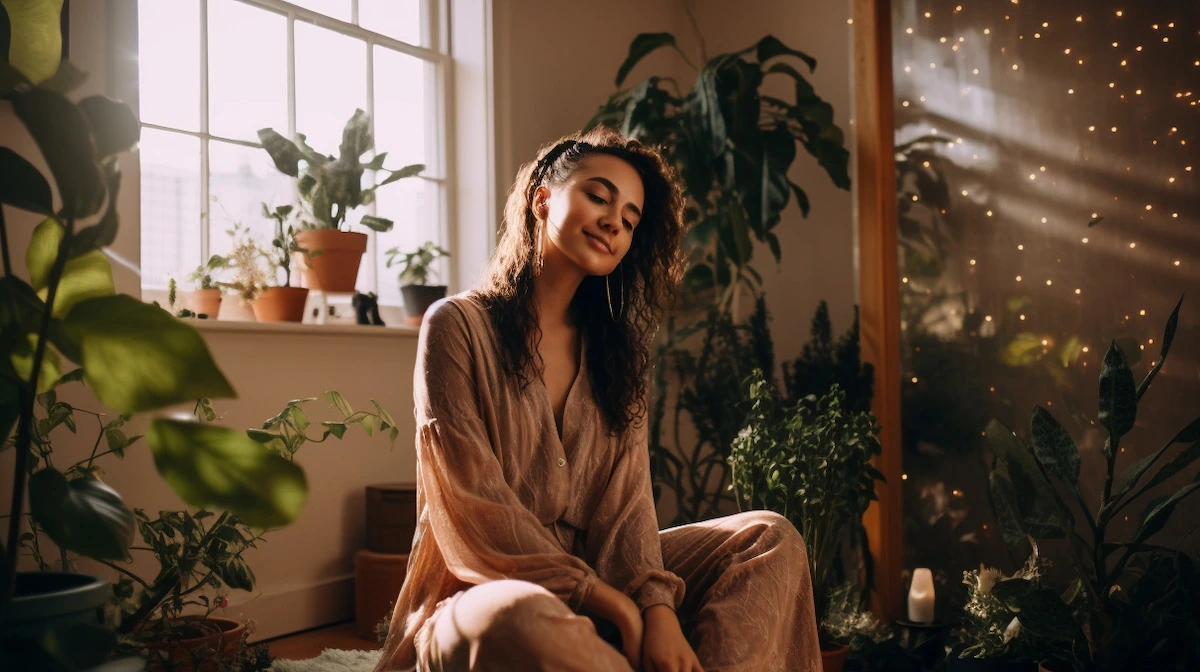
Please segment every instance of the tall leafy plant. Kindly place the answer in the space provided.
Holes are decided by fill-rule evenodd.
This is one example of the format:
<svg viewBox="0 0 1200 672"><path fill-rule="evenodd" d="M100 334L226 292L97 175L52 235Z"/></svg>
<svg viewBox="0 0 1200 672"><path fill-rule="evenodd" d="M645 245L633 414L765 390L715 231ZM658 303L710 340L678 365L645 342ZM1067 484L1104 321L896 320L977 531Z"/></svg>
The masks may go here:
<svg viewBox="0 0 1200 672"><path fill-rule="evenodd" d="M775 231L793 194L804 216L811 210L808 195L787 174L796 157L798 145L815 158L837 187L849 190L848 158L842 130L835 124L833 107L819 96L798 67L814 71L817 60L769 35L751 47L705 60L699 68L693 88L684 94L674 78L654 76L611 95L587 126L609 125L660 149L677 170L689 199L687 215L693 225L688 238L690 262L684 289L693 295L712 296L719 307L730 308L742 287L756 295L762 276L752 265L755 241L768 245L777 264L783 254ZM672 48L688 61L670 33L642 33L635 38L614 82L620 88L633 68L648 54L662 48ZM769 96L761 90L774 77L791 81L793 94L790 100Z"/></svg>
<svg viewBox="0 0 1200 672"><path fill-rule="evenodd" d="M848 158L842 130L835 124L833 107L819 96L802 71L813 72L817 60L769 35L746 49L709 58L702 53L694 85L685 93L673 77L652 76L630 87L625 80L643 57L668 47L695 68L670 33L642 33L635 38L615 78L617 90L600 107L587 126L608 125L661 150L681 178L688 201L684 212L691 227L685 242L688 265L682 290L683 310L672 316L660 341L650 424L650 445L657 498L666 486L675 489L680 520L687 521L715 512L723 497L727 481L724 469L733 432L721 429L728 423L710 422L701 407L724 408L719 417L746 412L748 405L743 385L710 385L720 377L743 380L750 370L737 348L717 347L736 338L746 339L754 325L740 323L739 296L759 296L763 277L753 263L756 245L765 244L778 264L783 254L776 230L793 196L804 217L811 211L808 195L787 176L800 148L816 159L837 187L849 190ZM671 371L681 392L678 404L695 424L697 443L690 448L666 446L663 439ZM763 91L773 79L790 83L792 96L780 99ZM674 436L680 442L681 417L677 411L673 418ZM689 390L714 395L702 401ZM686 476L694 468L704 469L702 476Z"/></svg>
<svg viewBox="0 0 1200 672"><path fill-rule="evenodd" d="M1195 561L1177 548L1152 542L1186 498L1200 489L1200 472L1191 471L1200 457L1200 416L1190 422L1157 450L1117 472L1122 440L1133 430L1142 399L1164 364L1175 337L1182 297L1166 323L1159 356L1139 385L1120 347L1114 341L1105 355L1100 372L1098 423L1108 433L1103 448L1105 479L1098 506L1089 505L1080 488L1080 454L1070 434L1044 407L1035 407L1031 422L1031 443L1027 443L995 419L984 432L1000 460L990 476L990 490L1003 537L1013 546L1027 534L1034 538L1064 540L1068 552L1065 563L1075 581L1068 601L1079 606L1081 620L1087 625L1088 640L1075 648L1076 669L1115 670L1172 663L1185 654L1193 663L1200 662L1200 582ZM1140 501L1142 509L1132 535L1119 539L1112 533L1119 516ZM1181 474L1193 476L1172 492L1150 498L1159 487Z"/></svg>
<svg viewBox="0 0 1200 672"><path fill-rule="evenodd" d="M869 462L882 453L874 417L869 411L855 411L848 407L845 393L836 385L820 396L812 395L795 400L786 400L759 370L748 381L752 408L732 445L729 462L732 467L732 482L739 507L772 510L790 519L806 540L818 620L826 618L835 591L847 582L859 588L867 584L858 580L856 556L865 551L866 537L861 518L875 496L875 483L885 479Z"/></svg>
<svg viewBox="0 0 1200 672"><path fill-rule="evenodd" d="M101 560L125 559L133 535L134 517L117 492L88 470L69 473L55 458L48 425L67 422L53 393L60 384L82 380L102 404L122 415L154 411L203 397L230 398L236 394L214 361L200 333L157 307L115 291L111 268L102 249L114 241L118 232L119 156L138 141L139 123L128 106L103 96L89 96L75 103L53 87L37 85L46 75L35 78L5 63L2 95L37 146L50 172L49 178L12 148L0 147L0 256L3 266L0 288L0 419L2 446L15 451L6 539L0 541L0 606L12 601L26 497L32 519L60 548ZM308 489L302 469L239 432L161 416L150 420L146 437L159 472L186 503L227 509L256 526L275 527L289 523L304 505ZM45 218L32 231L25 259L28 280L19 275L11 255L5 208L16 208ZM50 181L60 196L56 203Z"/></svg>

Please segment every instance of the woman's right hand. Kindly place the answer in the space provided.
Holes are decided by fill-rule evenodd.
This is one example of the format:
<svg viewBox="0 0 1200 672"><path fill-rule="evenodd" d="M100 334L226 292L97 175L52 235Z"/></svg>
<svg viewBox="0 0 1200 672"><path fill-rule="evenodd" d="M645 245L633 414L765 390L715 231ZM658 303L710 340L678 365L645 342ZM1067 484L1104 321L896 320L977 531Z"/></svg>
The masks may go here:
<svg viewBox="0 0 1200 672"><path fill-rule="evenodd" d="M597 580L596 584L583 604L584 610L587 614L608 620L616 626L621 634L623 652L633 669L637 670L641 669L643 631L644 625L639 609L631 599L605 582Z"/></svg>

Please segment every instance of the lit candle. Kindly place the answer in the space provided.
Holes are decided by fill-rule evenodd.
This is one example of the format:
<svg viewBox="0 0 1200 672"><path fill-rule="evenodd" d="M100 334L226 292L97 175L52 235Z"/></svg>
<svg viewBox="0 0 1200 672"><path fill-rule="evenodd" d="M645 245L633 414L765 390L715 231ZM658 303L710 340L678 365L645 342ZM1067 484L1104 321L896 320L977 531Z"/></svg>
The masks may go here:
<svg viewBox="0 0 1200 672"><path fill-rule="evenodd" d="M931 571L927 568L916 568L914 572L908 599L908 619L915 623L932 623L934 619L934 610L935 594Z"/></svg>

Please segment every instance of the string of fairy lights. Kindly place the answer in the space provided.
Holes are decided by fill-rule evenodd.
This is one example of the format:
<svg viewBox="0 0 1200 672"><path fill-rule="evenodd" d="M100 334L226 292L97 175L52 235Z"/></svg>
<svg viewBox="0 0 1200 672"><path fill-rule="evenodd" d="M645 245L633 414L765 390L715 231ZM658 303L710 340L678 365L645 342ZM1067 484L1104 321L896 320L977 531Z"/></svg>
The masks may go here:
<svg viewBox="0 0 1200 672"><path fill-rule="evenodd" d="M1022 85L1052 72L1063 98L1030 100L1032 107L1069 110L1078 127L1054 140L1061 155L1063 146L1077 150L1072 165L1101 163L1109 152L1124 162L1103 168L1127 187L1107 201L1097 199L1077 226L1076 249L1085 249L1103 239L1105 246L1115 246L1113 233L1090 230L1093 225L1113 226L1115 219L1138 225L1119 228L1119 246L1137 255L1136 264L1178 277L1181 289L1194 274L1198 255L1147 239L1149 225L1197 225L1194 194L1200 193L1192 119L1200 104L1200 58L1195 58L1200 34L1199 7L1191 3L1145 3L1121 9L1110 3L1070 3L1084 9L1065 15L1065 5L1047 0L1011 0L1003 7L996 0L968 5L934 1L903 3L894 23L897 89L897 125L949 116L947 109L971 110L1000 96L1044 96L1045 91ZM1015 292L1040 291L1082 299L1087 286L1053 275L1054 264L1030 262L1024 271L1009 275ZM919 132L944 140L938 151L959 165L995 167L995 161L978 142L938 130L936 121ZM1063 213L1036 212L1033 206L991 201L983 216L1027 224L1030 231L1044 231L1047 225L1065 227ZM1071 167L1033 161L1019 176L1033 190L1049 190L1073 179L1063 171ZM1137 346L1144 351L1155 343L1165 317L1139 307L1122 318L1140 333ZM1096 367L1106 348L1082 343L1077 365ZM962 257L965 273L974 274L997 262L990 255ZM965 184L951 193L969 200L989 186ZM905 291L930 294L915 278L901 277ZM1057 345L1050 334L1040 338L1044 355ZM1028 240L1014 243L1018 256L1027 254ZM1013 316L1023 324L1033 316L1017 309ZM992 325L1002 316L985 314L982 321ZM916 386L921 379L913 372L904 381ZM958 120L968 127L972 120L963 112ZM1148 152L1153 152L1152 168L1143 163ZM916 204L922 194L905 194ZM1127 202L1140 195L1142 203Z"/></svg>

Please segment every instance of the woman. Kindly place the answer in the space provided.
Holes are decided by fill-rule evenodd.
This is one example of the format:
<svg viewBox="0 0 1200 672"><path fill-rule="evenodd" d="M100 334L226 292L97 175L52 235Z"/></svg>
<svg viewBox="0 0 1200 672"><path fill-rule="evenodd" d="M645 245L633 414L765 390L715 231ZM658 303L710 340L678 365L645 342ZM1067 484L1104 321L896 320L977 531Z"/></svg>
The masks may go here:
<svg viewBox="0 0 1200 672"><path fill-rule="evenodd" d="M651 489L645 422L649 349L659 312L669 305L682 272L683 197L673 173L657 153L609 130L598 130L559 141L522 168L506 204L503 235L480 289L439 302L425 315L413 386L417 421L418 523L405 584L399 596L378 670L577 670L671 672L750 670L817 671L820 661L805 545L789 522L774 513L752 512L659 532Z"/></svg>

